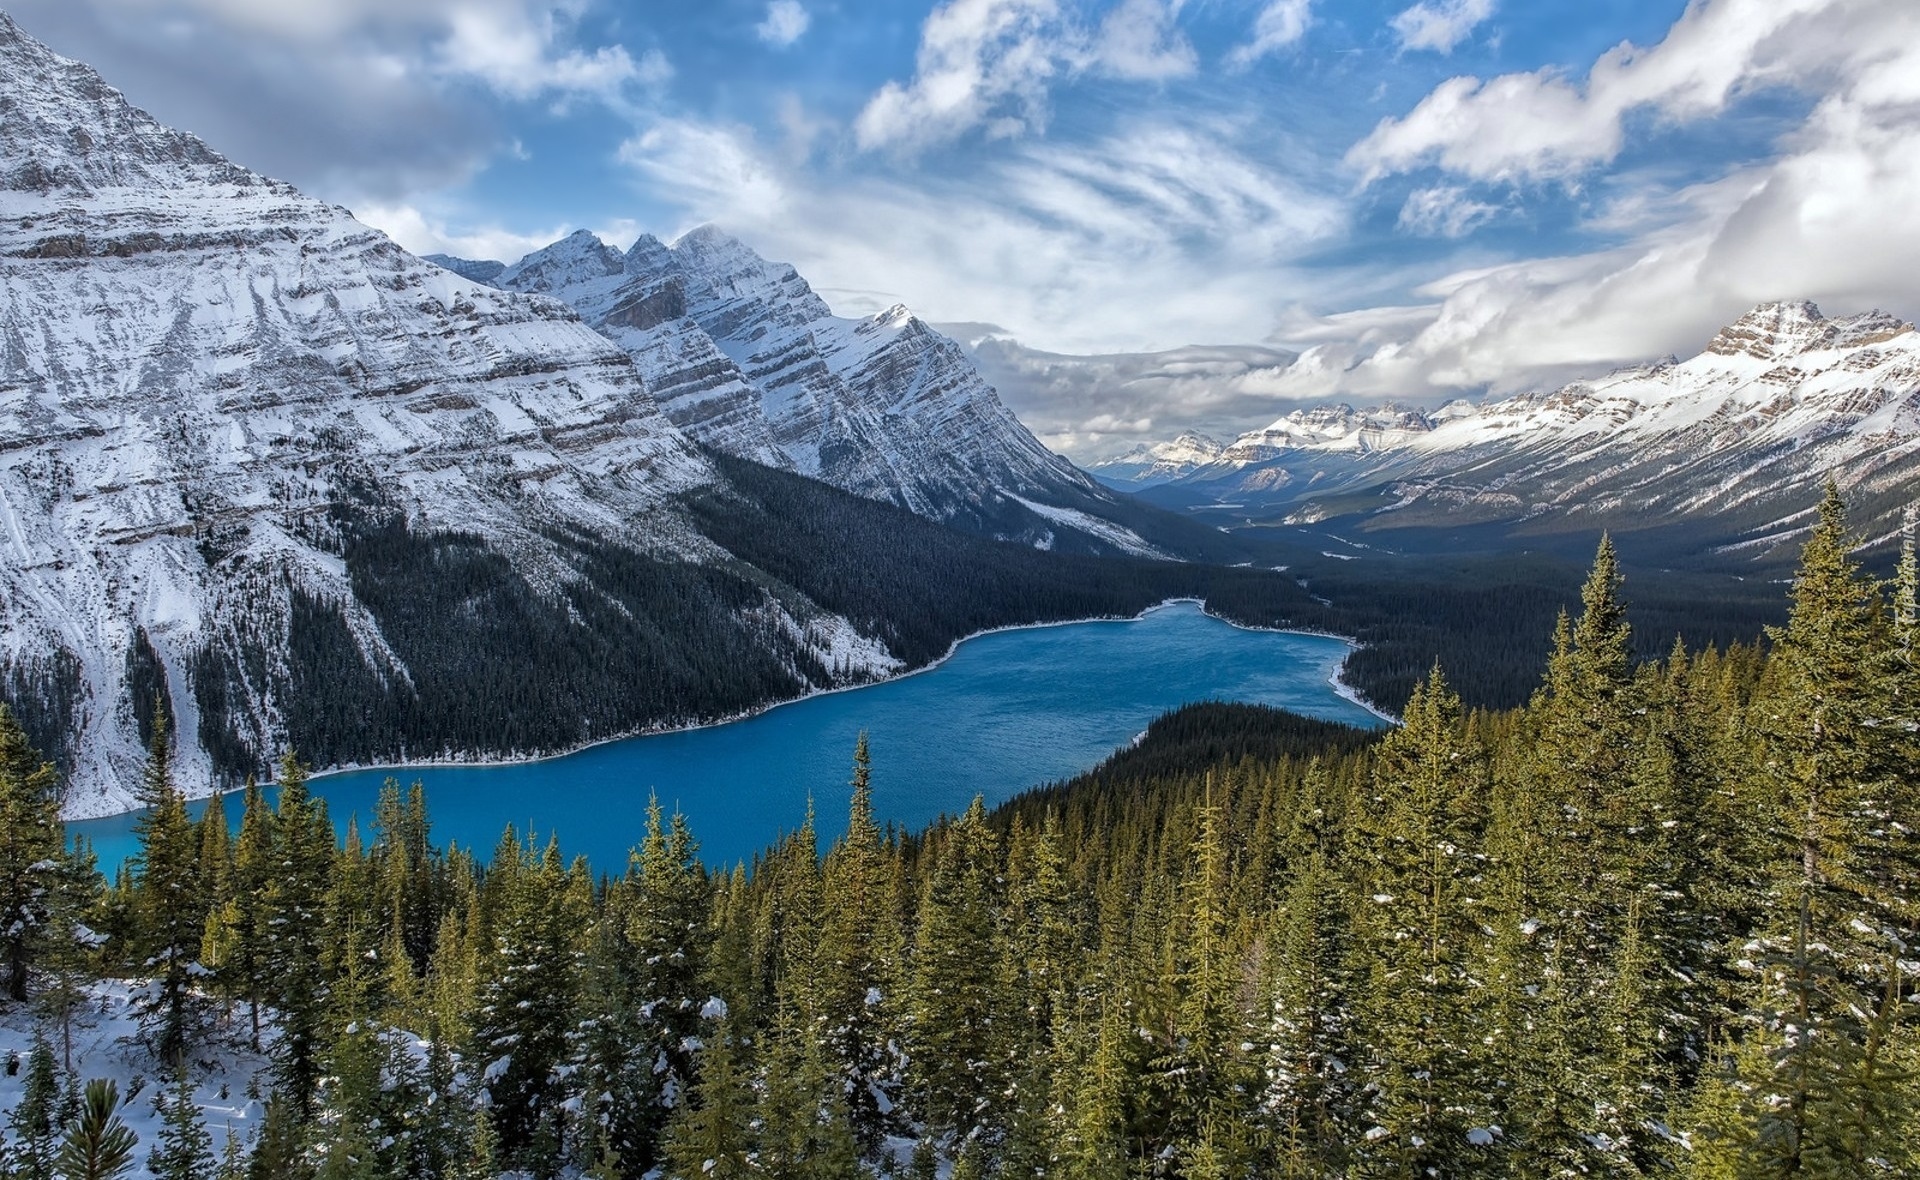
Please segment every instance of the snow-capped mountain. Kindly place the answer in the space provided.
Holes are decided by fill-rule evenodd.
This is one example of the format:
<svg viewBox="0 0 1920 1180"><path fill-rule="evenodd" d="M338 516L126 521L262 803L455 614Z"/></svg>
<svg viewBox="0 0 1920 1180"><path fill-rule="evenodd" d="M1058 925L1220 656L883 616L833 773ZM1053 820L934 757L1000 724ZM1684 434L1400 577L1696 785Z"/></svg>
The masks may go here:
<svg viewBox="0 0 1920 1180"><path fill-rule="evenodd" d="M1170 441L1156 444L1141 444L1119 455L1092 464L1089 469L1099 477L1129 487L1146 487L1177 480L1219 461L1227 447L1199 432L1187 431Z"/></svg>
<svg viewBox="0 0 1920 1180"><path fill-rule="evenodd" d="M1436 420L1418 409L1391 404L1357 411L1346 403L1293 411L1263 429L1243 434L1222 452L1220 462L1243 467L1270 459L1286 451L1309 450L1363 454L1403 447L1435 428Z"/></svg>
<svg viewBox="0 0 1920 1180"><path fill-rule="evenodd" d="M67 734L71 814L99 814L128 804L141 759L142 693L163 689L177 721L182 785L204 790L224 748L258 759L288 741L290 701L323 701L328 676L412 700L416 680L402 649L447 620L413 620L405 644L382 618L407 618L401 598L372 603L367 552L418 554L426 566L389 572L460 600L455 574L472 584L461 610L482 614L490 593L564 620L591 612L619 579L593 569L617 559L662 581L718 577L673 571L727 563L728 555L696 532L674 499L718 478L697 448L659 409L630 357L559 302L495 288L415 258L343 211L252 172L134 108L87 66L55 55L0 13L0 525L0 665L8 695ZM763 580L699 622L763 658L791 690L898 666L882 645ZM728 279L709 265L699 298L718 315ZM628 302L602 315L645 318Z"/></svg>
<svg viewBox="0 0 1920 1180"><path fill-rule="evenodd" d="M956 342L935 331L901 305L865 319L837 318L792 266L768 262L743 243L712 227L701 227L669 245L644 235L623 253L584 230L508 266L490 280L505 289L560 298L632 356L666 415L691 437L718 449L826 481L841 488L969 528L1043 543L1062 526L1133 551L1150 552L1152 547L1120 525L1098 519L1115 508L1110 494L1039 442L1002 403ZM470 275L476 263L446 260Z"/></svg>
<svg viewBox="0 0 1920 1180"><path fill-rule="evenodd" d="M1831 473L1859 505L1869 528L1911 494L1920 473L1920 331L1881 311L1830 320L1809 302L1763 304L1723 330L1697 356L1629 368L1545 393L1531 393L1474 405L1460 400L1428 413L1393 406L1358 413L1344 406L1297 412L1236 441L1214 464L1186 475L1179 483L1212 494L1264 492L1269 508L1289 505L1297 520L1360 512L1374 525L1475 521L1546 521L1564 517L1629 519L1637 526L1684 518L1712 518L1725 535L1763 544L1793 536L1820 483Z"/></svg>

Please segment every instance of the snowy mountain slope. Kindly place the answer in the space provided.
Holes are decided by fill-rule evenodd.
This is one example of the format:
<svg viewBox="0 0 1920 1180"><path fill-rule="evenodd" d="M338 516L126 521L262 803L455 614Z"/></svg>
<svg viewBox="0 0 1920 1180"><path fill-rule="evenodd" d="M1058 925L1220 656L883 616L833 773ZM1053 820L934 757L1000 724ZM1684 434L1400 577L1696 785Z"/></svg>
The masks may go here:
<svg viewBox="0 0 1920 1180"><path fill-rule="evenodd" d="M280 653L350 657L345 668L388 693L414 694L412 672L365 593L356 554L409 537L452 537L564 621L596 608L589 564L616 550L672 568L728 562L674 507L674 498L717 478L696 448L657 408L629 357L559 303L495 289L412 257L349 215L249 171L133 108L86 66L55 56L0 14L0 656L9 695L65 738L75 816L124 807L137 778L147 693L163 687L179 724L182 784L204 790L224 748L258 759L289 740L291 705L321 699L312 671ZM803 690L825 661L855 679L896 666L878 642L845 643L845 626L815 626L807 604L762 587L710 623ZM432 620L445 646L459 618Z"/></svg>
<svg viewBox="0 0 1920 1180"><path fill-rule="evenodd" d="M1729 537L1791 536L1796 518L1829 472L1867 511L1867 520L1893 512L1920 476L1920 331L1880 311L1831 320L1809 302L1761 305L1721 331L1698 356L1621 370L1544 394L1527 394L1476 405L1457 401L1430 413L1390 406L1358 413L1344 406L1297 412L1227 448L1218 462L1182 477L1182 484L1214 494L1266 491L1303 521L1359 511L1375 526L1483 521L1530 522L1539 528L1567 518L1623 520L1640 527L1664 521L1711 519Z"/></svg>
<svg viewBox="0 0 1920 1180"><path fill-rule="evenodd" d="M1357 411L1348 405L1342 404L1292 412L1263 429L1243 434L1221 452L1220 463L1247 467L1288 451L1307 450L1364 454L1404 447L1435 428L1435 422L1419 409L1391 404Z"/></svg>
<svg viewBox="0 0 1920 1180"><path fill-rule="evenodd" d="M1147 542L1111 521L1085 530L1074 522L1115 512L1111 495L1034 439L974 368L959 345L898 306L866 319L839 319L792 267L768 262L742 243L711 227L701 227L668 246L645 235L623 254L584 230L510 265L492 281L506 289L559 297L632 355L668 417L691 436L712 447L820 479L866 497L894 503L935 519L1038 543L1056 525L1132 552L1153 552ZM1028 501L1068 510L1052 516L1025 511Z"/></svg>
<svg viewBox="0 0 1920 1180"><path fill-rule="evenodd" d="M1174 481L1219 461L1227 448L1222 444L1198 432L1188 430L1169 442L1139 445L1119 455L1090 464L1089 470L1100 478L1126 488L1141 488Z"/></svg>

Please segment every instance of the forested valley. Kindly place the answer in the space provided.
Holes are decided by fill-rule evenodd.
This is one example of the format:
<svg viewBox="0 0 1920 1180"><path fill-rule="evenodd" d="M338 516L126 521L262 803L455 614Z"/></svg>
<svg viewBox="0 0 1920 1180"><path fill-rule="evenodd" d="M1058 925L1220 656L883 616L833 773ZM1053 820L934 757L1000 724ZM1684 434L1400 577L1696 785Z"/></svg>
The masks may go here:
<svg viewBox="0 0 1920 1180"><path fill-rule="evenodd" d="M1200 705L1175 714L1093 774L912 833L875 823L865 746L854 753L849 813L814 817L748 866L702 865L695 832L657 808L625 869L600 876L549 836L507 831L489 857L434 845L424 797L393 787L369 830L340 839L289 753L274 806L250 787L232 836L222 806L189 820L159 716L148 771L142 855L109 884L63 840L56 777L0 713L0 953L12 1018L41 1029L5 1132L5 1169L17 1177L112 1177L142 1163L167 1180L305 1177L1150 1177L1912 1176L1920 1173L1920 962L1916 951L1917 580L1911 543L1889 585L1860 572L1839 499L1830 492L1804 553L1786 622L1764 641L1635 659L1616 555L1603 541L1576 617L1562 616L1531 702L1510 711L1466 709L1438 666L1412 692L1401 726L1380 737L1246 707ZM138 1160L110 1093L62 1060L104 986L131 980L166 1126ZM261 1129L243 1139L207 1125L187 1095L209 1045L255 1043L268 1061Z"/></svg>

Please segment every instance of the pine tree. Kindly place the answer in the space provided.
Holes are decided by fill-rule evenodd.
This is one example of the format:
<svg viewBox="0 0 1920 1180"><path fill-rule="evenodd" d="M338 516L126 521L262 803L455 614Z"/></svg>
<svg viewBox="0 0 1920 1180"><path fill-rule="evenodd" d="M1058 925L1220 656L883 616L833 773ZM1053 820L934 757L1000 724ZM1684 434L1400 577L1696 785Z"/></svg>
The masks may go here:
<svg viewBox="0 0 1920 1180"><path fill-rule="evenodd" d="M1403 725L1380 743L1369 804L1355 810L1350 856L1356 867L1353 919L1354 1038L1363 1049L1372 1092L1362 1117L1371 1122L1355 1149L1359 1175L1452 1174L1467 1165L1471 1129L1487 1125L1487 1096L1479 1083L1475 1046L1484 1042L1473 1026L1485 936L1479 851L1485 823L1485 771L1482 752L1468 742L1458 701L1436 667L1408 704Z"/></svg>
<svg viewBox="0 0 1920 1180"><path fill-rule="evenodd" d="M55 1169L63 1180L116 1180L130 1169L138 1138L118 1115L119 1099L117 1086L112 1080L97 1079L87 1082L82 1110L65 1128Z"/></svg>
<svg viewBox="0 0 1920 1180"><path fill-rule="evenodd" d="M712 1022L699 1056L699 1079L688 1100L676 1113L666 1138L665 1155L668 1176L690 1180L732 1180L760 1173L754 1158L752 1123L755 1103L749 1067L740 1058L740 1045L724 1003L715 998L705 1006ZM785 1175L798 1176L799 1172L789 1171Z"/></svg>
<svg viewBox="0 0 1920 1180"><path fill-rule="evenodd" d="M76 841L74 848L64 851L57 865L47 903L46 936L39 955L43 984L38 1007L61 1029L62 1059L66 1071L73 1072L72 1041L73 1016L89 996L89 985L99 974L101 947L108 940L88 925L99 902L100 880L93 851L82 841Z"/></svg>
<svg viewBox="0 0 1920 1180"><path fill-rule="evenodd" d="M922 897L914 952L910 1021L906 1030L910 1077L919 1110L930 1129L964 1138L992 1123L1008 1084L997 1042L1000 895L998 842L987 824L983 801L977 796L963 817L946 831Z"/></svg>
<svg viewBox="0 0 1920 1180"><path fill-rule="evenodd" d="M11 710L0 702L0 962L7 972L6 995L16 1003L28 999L29 974L47 918L46 906L66 837L59 817L60 791L53 767L39 759Z"/></svg>
<svg viewBox="0 0 1920 1180"><path fill-rule="evenodd" d="M311 1114L329 1005L329 981L324 970L325 902L337 845L323 803L313 799L306 789L307 772L290 751L280 761L278 805L271 828L271 867L263 892L264 922L260 966L265 987L262 994L278 1009L281 1034L275 1047L275 1071L284 1096L302 1120ZM248 842L244 824L241 844Z"/></svg>
<svg viewBox="0 0 1920 1180"><path fill-rule="evenodd" d="M524 846L513 842L511 828L494 863L511 874L489 957L491 975L482 982L473 1039L501 1159L533 1167L536 1155L552 1147L541 1136L550 1136L566 1096L554 1075L567 1056L576 985L575 920L567 905L566 878L555 843L540 852L529 837Z"/></svg>
<svg viewBox="0 0 1920 1180"><path fill-rule="evenodd" d="M156 702L152 742L140 795L147 809L135 826L141 845L134 903L141 937L138 953L142 968L155 977L141 1011L141 1023L156 1056L171 1068L178 1068L185 1058L194 1019L194 984L207 913L200 878L199 840L187 813L183 796L172 780L171 759L172 726L163 705Z"/></svg>
<svg viewBox="0 0 1920 1180"><path fill-rule="evenodd" d="M156 1180L203 1180L215 1166L211 1138L203 1123L191 1079L183 1068L178 1073L171 1096L161 1101L163 1124L157 1143L147 1159L147 1167Z"/></svg>
<svg viewBox="0 0 1920 1180"><path fill-rule="evenodd" d="M14 1153L17 1174L24 1180L42 1180L53 1175L58 1149L60 1089L53 1052L43 1036L36 1035L29 1056L20 1099L7 1118L15 1138Z"/></svg>

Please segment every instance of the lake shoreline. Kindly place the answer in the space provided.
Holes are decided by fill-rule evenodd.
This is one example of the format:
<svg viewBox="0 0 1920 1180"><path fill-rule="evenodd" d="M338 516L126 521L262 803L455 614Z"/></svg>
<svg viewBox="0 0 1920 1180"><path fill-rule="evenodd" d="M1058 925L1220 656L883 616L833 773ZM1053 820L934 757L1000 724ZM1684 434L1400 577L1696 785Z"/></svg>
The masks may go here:
<svg viewBox="0 0 1920 1180"><path fill-rule="evenodd" d="M1343 678L1346 661L1362 646L1355 638L1311 629L1267 627L1244 624L1208 610L1204 599L1183 595L1162 600L1130 616L1102 615L986 628L955 639L942 655L920 666L857 684L812 689L799 695L770 702L715 719L683 725L642 727L550 752L496 757L438 757L387 763L335 765L309 773L309 783L339 776L388 771L400 778L406 771L441 769L484 770L520 768L566 758L601 747L635 739L698 732L757 718L782 708L833 695L897 683L934 670L947 663L968 642L993 635L1101 623L1136 623L1159 611L1181 605L1196 605L1205 616L1243 631L1331 639L1346 644L1350 649L1328 680L1336 695L1387 723L1397 725L1398 720L1366 701ZM62 818L70 823L98 820L139 813L140 807L91 815ZM212 790L187 796L195 801L233 792ZM260 786L273 787L275 780L265 780Z"/></svg>

